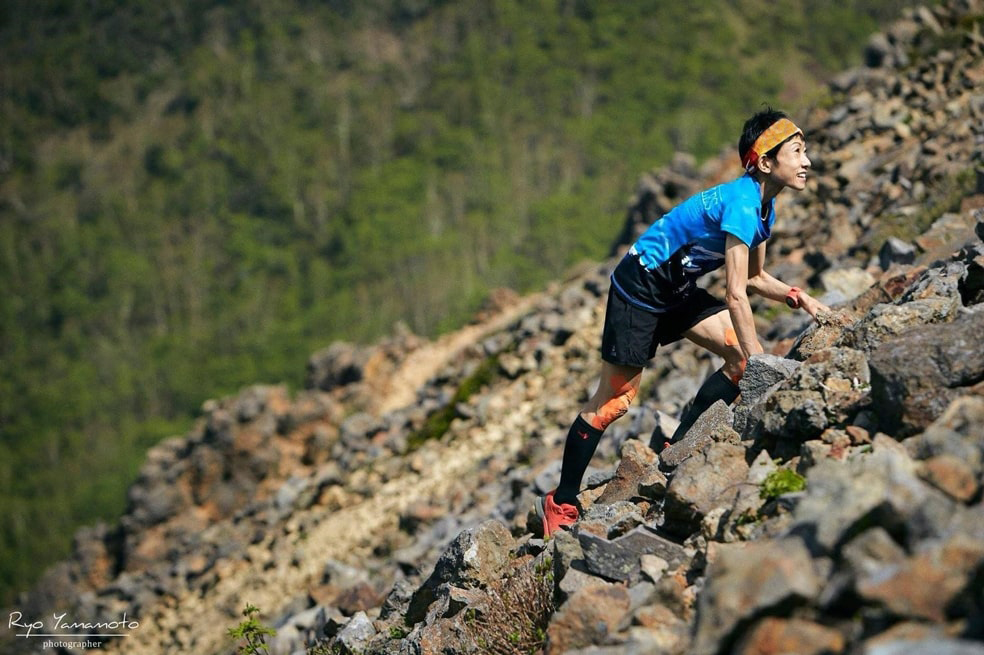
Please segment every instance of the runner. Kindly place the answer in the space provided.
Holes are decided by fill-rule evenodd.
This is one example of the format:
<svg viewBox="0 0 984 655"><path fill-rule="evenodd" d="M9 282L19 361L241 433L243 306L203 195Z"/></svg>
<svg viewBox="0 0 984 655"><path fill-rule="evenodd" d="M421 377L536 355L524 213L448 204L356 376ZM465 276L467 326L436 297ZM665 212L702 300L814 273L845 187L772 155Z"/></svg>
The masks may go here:
<svg viewBox="0 0 984 655"><path fill-rule="evenodd" d="M738 384L749 356L764 352L756 333L747 293L751 292L802 309L814 316L830 309L800 289L779 281L764 270L766 248L775 220L775 198L786 186L798 191L804 190L810 165L803 132L782 112L769 108L746 120L737 148L746 172L739 178L695 194L651 225L630 249L612 273L601 347L602 366L599 387L573 422L566 439L559 486L534 504L546 537L579 519L577 496L585 472L606 427L626 413L640 387L642 371L660 345L666 345L684 337L724 359L724 365L703 383L668 444L682 438L700 415L719 399L731 404L739 394ZM724 303L697 285L697 278L724 265L727 289Z"/></svg>

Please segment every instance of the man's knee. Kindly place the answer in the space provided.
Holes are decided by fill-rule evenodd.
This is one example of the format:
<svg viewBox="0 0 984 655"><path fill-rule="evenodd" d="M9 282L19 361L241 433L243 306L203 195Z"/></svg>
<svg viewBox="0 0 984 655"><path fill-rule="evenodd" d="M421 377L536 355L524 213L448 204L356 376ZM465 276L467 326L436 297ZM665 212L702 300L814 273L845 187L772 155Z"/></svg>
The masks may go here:
<svg viewBox="0 0 984 655"><path fill-rule="evenodd" d="M638 391L637 383L634 379L627 379L618 375L613 375L610 381L611 388L613 392L610 398L601 404L591 422L596 429L605 430L608 426L627 412Z"/></svg>

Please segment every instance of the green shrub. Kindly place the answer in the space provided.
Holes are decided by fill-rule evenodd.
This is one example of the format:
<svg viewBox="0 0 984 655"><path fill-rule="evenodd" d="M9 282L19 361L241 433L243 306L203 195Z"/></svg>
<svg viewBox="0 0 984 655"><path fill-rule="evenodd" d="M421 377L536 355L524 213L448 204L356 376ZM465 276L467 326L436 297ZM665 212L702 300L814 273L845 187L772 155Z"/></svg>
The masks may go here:
<svg viewBox="0 0 984 655"><path fill-rule="evenodd" d="M246 618L236 627L228 630L228 635L234 639L245 641L238 646L236 653L242 655L257 655L270 652L265 642L267 636L276 636L276 630L263 625L256 619L260 609L248 603L242 613Z"/></svg>
<svg viewBox="0 0 984 655"><path fill-rule="evenodd" d="M767 500L772 500L784 494L805 490L806 484L805 478L794 471L787 469L778 469L767 476L760 485L760 497Z"/></svg>

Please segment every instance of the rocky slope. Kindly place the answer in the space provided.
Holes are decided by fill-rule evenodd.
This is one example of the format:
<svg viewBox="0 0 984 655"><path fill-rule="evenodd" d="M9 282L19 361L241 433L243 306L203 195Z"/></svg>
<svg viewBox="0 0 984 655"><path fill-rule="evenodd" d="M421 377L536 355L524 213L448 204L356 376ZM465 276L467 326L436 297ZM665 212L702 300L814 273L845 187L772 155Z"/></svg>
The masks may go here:
<svg viewBox="0 0 984 655"><path fill-rule="evenodd" d="M759 329L773 353L751 361L737 406L713 408L681 441L657 457L647 445L653 428L670 430L679 411L717 362L686 342L667 347L653 361L636 406L606 433L581 499L586 511L576 529L544 543L527 526L532 499L555 485L565 430L594 382L607 276L616 259L572 274L541 295L519 299L504 293L473 326L433 343L403 332L370 348L338 343L310 358L308 388L292 397L283 387L255 387L205 405L197 428L151 450L119 527L97 526L76 534L74 553L16 605L23 617L50 617L56 609L79 622L110 621L124 614L140 626L102 644L100 653L229 653L236 645L226 634L248 602L261 608L260 620L277 628L270 652L411 653L521 652L526 640L543 641L549 654L715 653L984 653L984 241L984 2L953 0L940 8L918 10L867 44L867 65L833 81L831 101L802 118L816 172L805 194L783 196L768 268L783 280L822 291L836 309L812 327L801 315L759 304ZM643 227L692 191L737 174L733 153L697 171L686 156L642 179L614 255ZM39 652L37 640L12 638L8 627L0 644L13 651Z"/></svg>

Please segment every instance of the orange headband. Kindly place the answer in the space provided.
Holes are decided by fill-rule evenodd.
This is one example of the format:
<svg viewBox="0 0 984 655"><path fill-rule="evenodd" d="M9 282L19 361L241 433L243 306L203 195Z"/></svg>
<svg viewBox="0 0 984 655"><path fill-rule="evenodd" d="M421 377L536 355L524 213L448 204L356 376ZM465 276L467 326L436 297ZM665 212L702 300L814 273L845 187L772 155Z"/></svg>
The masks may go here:
<svg viewBox="0 0 984 655"><path fill-rule="evenodd" d="M790 137L798 133L802 135L802 131L789 119L781 118L770 126L759 136L743 158L742 164L748 172L753 171L759 158Z"/></svg>

